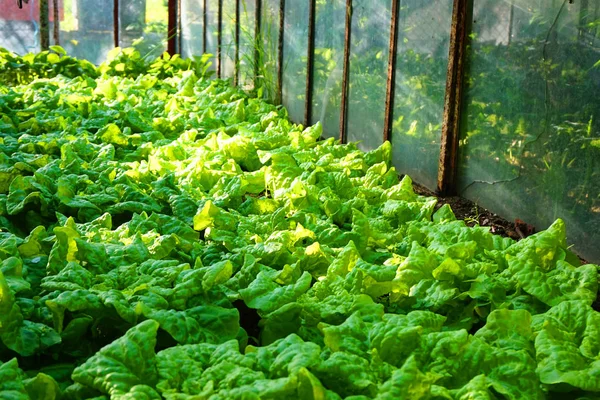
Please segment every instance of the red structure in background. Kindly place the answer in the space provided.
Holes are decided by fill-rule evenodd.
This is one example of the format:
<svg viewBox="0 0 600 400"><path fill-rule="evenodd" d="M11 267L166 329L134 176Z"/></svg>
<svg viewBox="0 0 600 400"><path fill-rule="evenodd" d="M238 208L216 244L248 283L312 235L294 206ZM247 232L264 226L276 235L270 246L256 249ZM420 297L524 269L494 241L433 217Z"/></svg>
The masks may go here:
<svg viewBox="0 0 600 400"><path fill-rule="evenodd" d="M8 21L28 21L33 20L39 22L39 17L40 13L39 6L39 0L30 0L27 4L23 1L23 9L19 8L16 1L12 0L0 0L0 19ZM58 0L60 21L64 20L64 7L63 0ZM49 18L50 22L54 22L53 10L54 4L54 0L49 0Z"/></svg>

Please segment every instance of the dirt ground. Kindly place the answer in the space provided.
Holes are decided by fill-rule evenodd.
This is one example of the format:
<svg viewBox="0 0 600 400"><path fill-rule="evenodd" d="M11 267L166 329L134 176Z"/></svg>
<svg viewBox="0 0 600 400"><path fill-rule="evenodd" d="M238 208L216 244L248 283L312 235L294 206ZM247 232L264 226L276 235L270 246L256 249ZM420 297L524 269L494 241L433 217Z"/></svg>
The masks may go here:
<svg viewBox="0 0 600 400"><path fill-rule="evenodd" d="M477 224L483 226L490 227L491 232L505 237L509 237L515 240L519 240L529 236L536 232L535 228L525 222L518 219L511 222L468 200L457 196L445 197L439 197L433 192L418 184L412 183L416 193L426 196L432 196L438 199L436 210L445 204L449 204L457 218L465 221L468 226L473 226ZM586 260L580 258L582 264L587 264Z"/></svg>

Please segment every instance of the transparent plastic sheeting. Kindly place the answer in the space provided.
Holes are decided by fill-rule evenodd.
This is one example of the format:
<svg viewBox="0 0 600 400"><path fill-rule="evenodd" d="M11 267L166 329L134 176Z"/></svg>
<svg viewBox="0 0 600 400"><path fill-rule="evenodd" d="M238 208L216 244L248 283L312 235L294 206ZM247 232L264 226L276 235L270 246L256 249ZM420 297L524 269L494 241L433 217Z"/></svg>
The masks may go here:
<svg viewBox="0 0 600 400"><path fill-rule="evenodd" d="M360 141L359 148L366 151L373 149L382 144L385 106L390 30L390 8L391 2L387 0L373 0L369 1L354 2L352 13L352 31L350 53L348 110L347 121L347 136L348 142Z"/></svg>
<svg viewBox="0 0 600 400"><path fill-rule="evenodd" d="M19 10L16 1L8 1L1 3L0 10L0 46L18 54L23 55L30 52L37 52L40 50L39 35L39 0L30 0L28 4L24 4L23 8Z"/></svg>
<svg viewBox="0 0 600 400"><path fill-rule="evenodd" d="M222 78L232 78L234 74L235 60L235 28L236 24L235 5L235 1L229 0L223 0L222 7L222 36L221 40L222 64Z"/></svg>
<svg viewBox="0 0 600 400"><path fill-rule="evenodd" d="M259 70L259 85L263 85L265 98L270 99L274 99L276 95L278 52L280 9L280 0L262 0L261 29L261 35L262 43L260 55Z"/></svg>
<svg viewBox="0 0 600 400"><path fill-rule="evenodd" d="M211 62L210 70L216 71L217 60L216 59L217 54L218 36L218 4L220 0L206 0L206 22L207 26L206 41L206 53L211 54L210 62Z"/></svg>
<svg viewBox="0 0 600 400"><path fill-rule="evenodd" d="M181 9L180 13L181 17L181 51L182 57L188 58L194 56L199 56L203 54L203 2L196 0L181 0Z"/></svg>
<svg viewBox="0 0 600 400"><path fill-rule="evenodd" d="M119 2L119 38L121 47L135 47L144 57L153 58L160 56L167 49L167 31L168 15L167 0L128 0ZM89 0L92 4L89 9L93 9L95 2Z"/></svg>
<svg viewBox="0 0 600 400"><path fill-rule="evenodd" d="M323 126L323 137L339 137L340 106L343 66L345 19L345 0L340 0L316 1L315 26L315 43L313 89L312 122L320 121Z"/></svg>
<svg viewBox="0 0 600 400"><path fill-rule="evenodd" d="M285 18L283 54L283 78L282 93L283 103L286 107L288 111L290 119L296 122L304 122L304 117L306 93L307 59L308 37L309 5L309 1L295 1L286 3L285 10Z"/></svg>
<svg viewBox="0 0 600 400"><path fill-rule="evenodd" d="M239 0L240 4L240 38L239 51L240 57L239 64L239 78L240 86L247 88L251 87L253 84L255 57L254 51L255 47L255 10L256 4L255 0Z"/></svg>
<svg viewBox="0 0 600 400"><path fill-rule="evenodd" d="M114 5L112 0L60 0L59 5L59 43L70 56L85 59L95 64L99 64L105 60L108 52L114 48L114 20L113 15ZM53 1L49 0L50 28L50 44L55 45L54 34Z"/></svg>
<svg viewBox="0 0 600 400"><path fill-rule="evenodd" d="M588 260L600 260L600 138L600 63L600 38L598 27L600 2L533 1L517 0L512 1L480 0L474 3L473 36L468 53L470 67L468 74L461 138L460 192L464 196L510 220L518 218L532 225L538 230L546 228L558 217L566 221L569 243L577 243L575 250Z"/></svg>
<svg viewBox="0 0 600 400"><path fill-rule="evenodd" d="M443 115L447 67L453 0L424 1L420 0L402 0L400 6L397 27L398 34L392 138L394 163L399 172L410 175L413 180L430 188L436 188L440 146L441 128Z"/></svg>

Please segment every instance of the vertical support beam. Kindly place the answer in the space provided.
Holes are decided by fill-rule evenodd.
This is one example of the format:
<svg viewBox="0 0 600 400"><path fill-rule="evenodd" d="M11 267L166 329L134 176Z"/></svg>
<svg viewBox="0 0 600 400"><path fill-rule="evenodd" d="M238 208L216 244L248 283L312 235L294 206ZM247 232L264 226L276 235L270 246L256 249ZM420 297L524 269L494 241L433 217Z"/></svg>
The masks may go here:
<svg viewBox="0 0 600 400"><path fill-rule="evenodd" d="M119 37L119 13L120 15L119 6L119 0L113 0L113 28L114 48L119 47L120 38Z"/></svg>
<svg viewBox="0 0 600 400"><path fill-rule="evenodd" d="M437 190L440 195L448 195L456 193L456 175L458 164L458 145L460 132L459 128L462 96L462 87L464 71L464 54L466 49L467 29L468 22L467 17L467 11L469 0L454 0L447 76L442 128Z"/></svg>
<svg viewBox="0 0 600 400"><path fill-rule="evenodd" d="M53 9L53 32L54 44L60 46L60 21L59 4L59 0L54 0L52 1Z"/></svg>
<svg viewBox="0 0 600 400"><path fill-rule="evenodd" d="M223 14L222 16L223 4L223 0L217 0L218 5L217 14L217 50L216 59L217 65L216 67L217 77L220 78L222 77L222 22Z"/></svg>
<svg viewBox="0 0 600 400"><path fill-rule="evenodd" d="M352 6L352 0L346 0L346 11L345 24L344 45L343 70L341 93L340 127L340 133L339 138L342 144L347 142L347 132L348 90L349 68L349 62L351 39Z"/></svg>
<svg viewBox="0 0 600 400"><path fill-rule="evenodd" d="M168 7L167 46L167 51L171 56L176 53L177 33L177 12L178 14L177 5L177 0L168 0Z"/></svg>
<svg viewBox="0 0 600 400"><path fill-rule="evenodd" d="M203 53L206 53L207 49L207 0L203 0L203 13L202 17L203 25L203 34L202 32L203 38Z"/></svg>
<svg viewBox="0 0 600 400"><path fill-rule="evenodd" d="M183 38L182 31L182 12L181 1L183 0L177 0L177 42L176 53L182 54L182 36Z"/></svg>
<svg viewBox="0 0 600 400"><path fill-rule="evenodd" d="M239 79L240 49L240 0L235 0L235 50L234 59L235 57L234 64L234 84L236 87L239 83Z"/></svg>
<svg viewBox="0 0 600 400"><path fill-rule="evenodd" d="M389 50L388 62L387 83L384 122L383 141L390 141L393 122L393 115L395 91L395 76L397 53L397 22L399 15L399 0L392 0L391 17L390 29Z"/></svg>
<svg viewBox="0 0 600 400"><path fill-rule="evenodd" d="M263 42L261 34L262 8L262 0L256 0L255 7L255 29L254 62L254 86L256 89L259 78L260 67L262 60L260 49L263 47Z"/></svg>
<svg viewBox="0 0 600 400"><path fill-rule="evenodd" d="M50 36L49 29L49 13L48 0L40 0L39 7L40 5L40 42L41 50L49 50L49 40Z"/></svg>
<svg viewBox="0 0 600 400"><path fill-rule="evenodd" d="M276 104L281 105L282 103L283 74L283 51L284 45L285 23L285 0L280 0L279 19L279 26L278 49L277 79L276 96Z"/></svg>
<svg viewBox="0 0 600 400"><path fill-rule="evenodd" d="M314 75L314 64L315 42L315 30L316 8L316 0L309 0L309 10L308 33L307 58L306 92L305 95L305 116L304 120L305 126L310 126L312 122L313 87Z"/></svg>

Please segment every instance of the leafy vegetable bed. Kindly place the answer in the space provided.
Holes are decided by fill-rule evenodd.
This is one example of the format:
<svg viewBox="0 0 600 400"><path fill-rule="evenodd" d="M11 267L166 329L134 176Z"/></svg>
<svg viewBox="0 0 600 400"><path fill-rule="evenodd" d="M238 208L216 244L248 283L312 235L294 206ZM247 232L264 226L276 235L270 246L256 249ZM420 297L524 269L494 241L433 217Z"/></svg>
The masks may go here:
<svg viewBox="0 0 600 400"><path fill-rule="evenodd" d="M400 180L390 161L390 143L368 154L330 140L320 141L320 125L304 129L287 121L285 110L252 98L222 81L204 78L205 64L166 57L149 65L127 49L96 70L67 57L45 57L41 64L0 52L5 85L0 90L0 398L17 399L342 399L491 399L600 398L600 314L590 307L598 292L598 266L582 265L566 247L564 222L519 242L493 235L485 228L464 226L446 205L434 213L435 199L415 195L409 177Z"/></svg>

